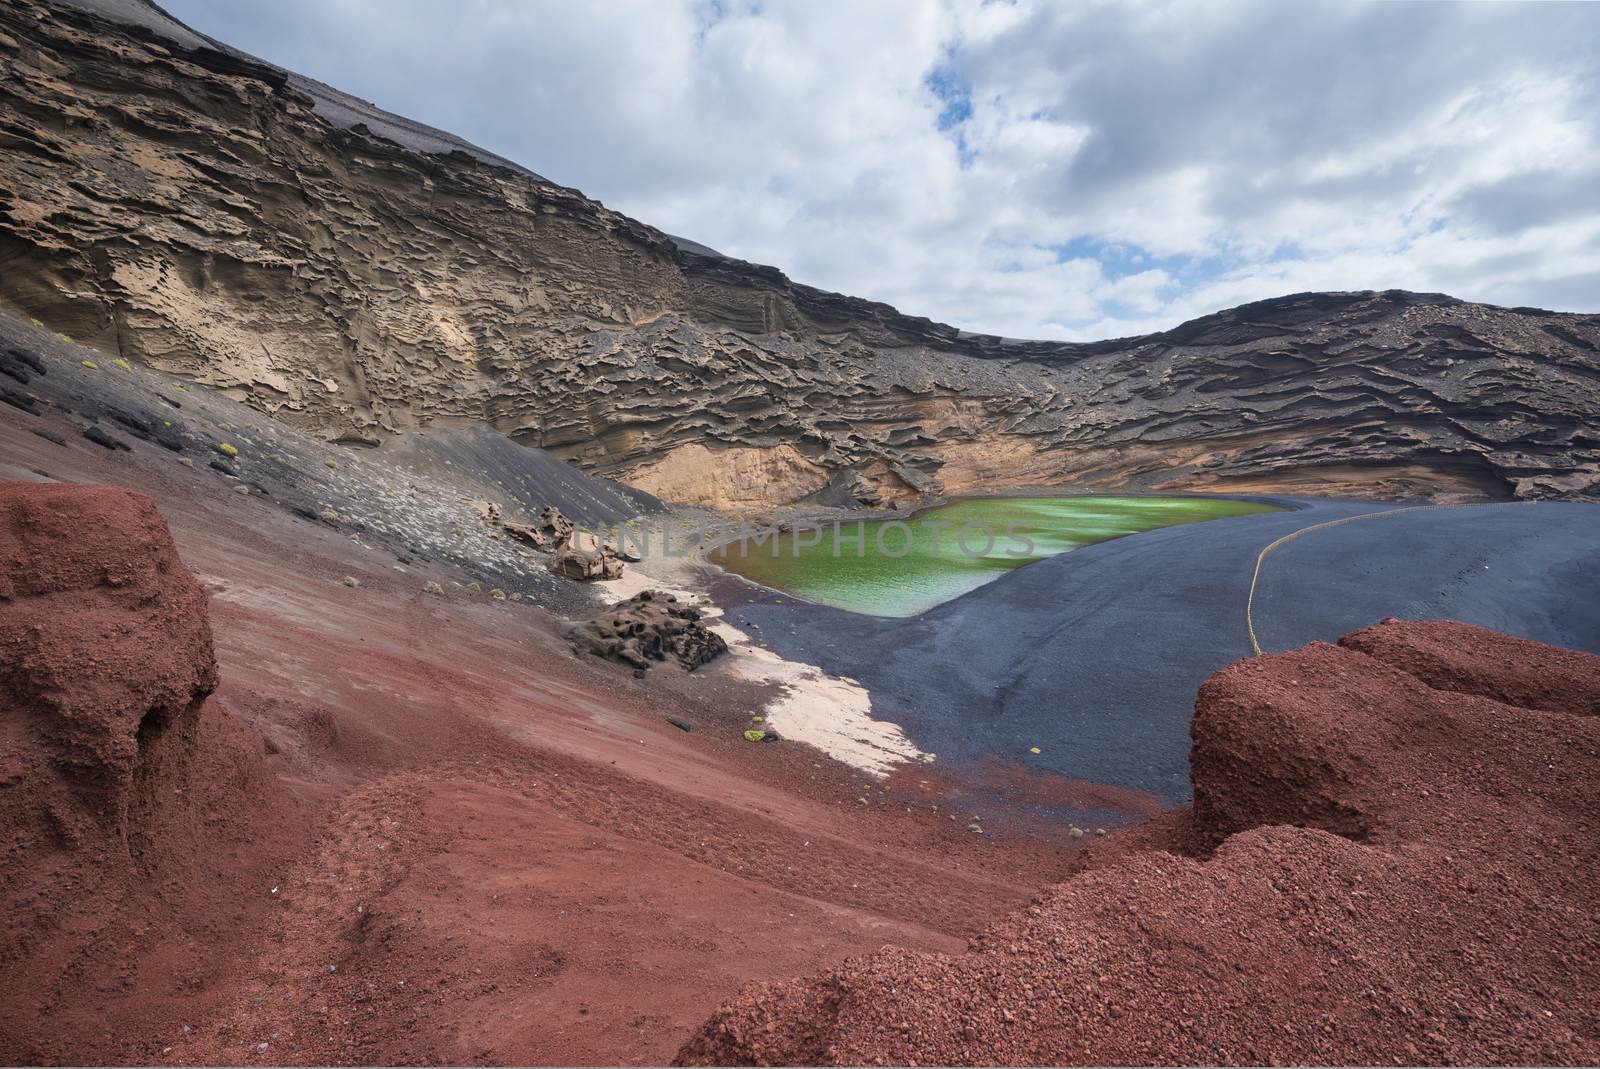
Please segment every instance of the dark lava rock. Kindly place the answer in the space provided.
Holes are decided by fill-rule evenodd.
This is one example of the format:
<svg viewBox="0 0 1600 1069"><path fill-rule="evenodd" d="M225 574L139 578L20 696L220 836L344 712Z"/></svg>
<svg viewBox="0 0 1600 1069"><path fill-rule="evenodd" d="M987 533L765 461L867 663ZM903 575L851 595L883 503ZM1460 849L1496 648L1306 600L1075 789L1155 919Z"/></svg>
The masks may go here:
<svg viewBox="0 0 1600 1069"><path fill-rule="evenodd" d="M39 414L33 398L2 387L0 387L0 401L33 415Z"/></svg>
<svg viewBox="0 0 1600 1069"><path fill-rule="evenodd" d="M108 405L102 407L104 412L108 417L122 426L130 433L143 440L153 440L155 435L154 428L147 422L138 416L121 409Z"/></svg>
<svg viewBox="0 0 1600 1069"><path fill-rule="evenodd" d="M504 522L500 525L508 534L542 552L552 552L569 539L575 528L574 522L553 506L546 506L541 511L535 523L527 524L512 522Z"/></svg>
<svg viewBox="0 0 1600 1069"><path fill-rule="evenodd" d="M8 349L6 355L21 364L29 368L35 373L42 376L46 374L46 368L41 358L36 353L23 348L13 347Z"/></svg>
<svg viewBox="0 0 1600 1069"><path fill-rule="evenodd" d="M620 578L625 567L614 546L596 544L574 545L572 541L562 543L557 547L548 567L553 574L580 581L602 581Z"/></svg>
<svg viewBox="0 0 1600 1069"><path fill-rule="evenodd" d="M727 651L726 641L700 623L701 615L697 609L679 602L674 595L648 589L583 621L563 621L560 633L580 652L585 651L643 669L672 656L686 669L692 670Z"/></svg>
<svg viewBox="0 0 1600 1069"><path fill-rule="evenodd" d="M114 437L96 425L91 425L82 432L83 437L110 450L118 450L131 451L131 446L119 439Z"/></svg>

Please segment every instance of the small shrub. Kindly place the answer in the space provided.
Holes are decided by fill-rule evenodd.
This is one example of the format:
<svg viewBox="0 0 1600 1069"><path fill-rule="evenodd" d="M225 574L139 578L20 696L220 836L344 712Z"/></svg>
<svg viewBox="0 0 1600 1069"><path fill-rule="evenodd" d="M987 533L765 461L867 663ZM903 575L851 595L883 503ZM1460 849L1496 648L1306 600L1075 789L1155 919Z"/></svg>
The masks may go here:
<svg viewBox="0 0 1600 1069"><path fill-rule="evenodd" d="M235 446L227 442L217 443L216 450L220 453L231 458L236 457L239 451Z"/></svg>
<svg viewBox="0 0 1600 1069"><path fill-rule="evenodd" d="M86 359L81 361L82 366L91 370L98 370L99 368L98 364L92 360Z"/></svg>

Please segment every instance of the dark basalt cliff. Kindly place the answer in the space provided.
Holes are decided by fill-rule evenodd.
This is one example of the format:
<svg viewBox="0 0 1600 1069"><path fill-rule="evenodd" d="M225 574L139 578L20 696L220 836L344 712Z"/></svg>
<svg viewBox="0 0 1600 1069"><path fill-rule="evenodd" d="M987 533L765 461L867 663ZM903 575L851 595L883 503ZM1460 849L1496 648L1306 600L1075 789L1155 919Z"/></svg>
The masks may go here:
<svg viewBox="0 0 1600 1069"><path fill-rule="evenodd" d="M1600 317L1487 307L1440 296L1397 292L1295 295L1229 310L1147 337L1074 346L974 336L876 304L796 285L777 270L710 254L449 137L211 43L130 0L97 0L100 9L143 12L141 27L77 8L13 0L0 9L0 302L77 339L223 388L286 422L339 440L370 443L407 428L485 425L671 499L742 508L794 500L817 492L898 498L1022 483L1454 497L1600 497Z"/></svg>

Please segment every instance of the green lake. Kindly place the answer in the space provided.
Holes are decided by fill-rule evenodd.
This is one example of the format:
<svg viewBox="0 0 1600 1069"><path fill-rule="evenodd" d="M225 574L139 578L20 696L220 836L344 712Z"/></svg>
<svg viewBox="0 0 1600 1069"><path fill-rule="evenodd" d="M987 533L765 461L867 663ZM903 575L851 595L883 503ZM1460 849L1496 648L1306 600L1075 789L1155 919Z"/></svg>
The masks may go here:
<svg viewBox="0 0 1600 1069"><path fill-rule="evenodd" d="M1182 497L1086 496L1078 497L966 499L930 509L904 521L845 522L813 531L795 531L733 542L710 553L707 560L753 581L814 602L872 615L899 617L914 616L995 579L1009 570L1079 547L1146 530L1239 515L1279 511L1275 506L1218 498Z"/></svg>

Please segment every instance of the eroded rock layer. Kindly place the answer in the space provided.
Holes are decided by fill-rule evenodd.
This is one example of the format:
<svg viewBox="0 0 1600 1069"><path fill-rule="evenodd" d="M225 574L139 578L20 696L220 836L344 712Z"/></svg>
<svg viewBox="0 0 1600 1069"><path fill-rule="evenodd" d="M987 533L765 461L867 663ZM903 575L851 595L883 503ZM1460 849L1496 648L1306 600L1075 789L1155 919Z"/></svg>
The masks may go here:
<svg viewBox="0 0 1600 1069"><path fill-rule="evenodd" d="M813 979L752 987L713 1017L679 1055L682 1062L734 1064L1515 1064L1590 1063L1600 1056L1597 851L1600 815L1593 796L1600 777L1600 657L1545 647L1460 624L1388 621L1339 641L1237 663L1213 676L1200 691L1193 723L1195 806L1101 841L1086 851L1085 870L985 933L964 956L886 949Z"/></svg>
<svg viewBox="0 0 1600 1069"><path fill-rule="evenodd" d="M710 254L491 156L430 137L406 146L372 132L401 128L302 92L309 82L183 33L163 38L77 9L19 0L0 12L0 301L82 341L218 386L296 426L345 441L376 442L401 429L485 425L675 500L741 508L799 500L841 477L867 499L893 501L1009 483L1473 497L1592 497L1600 492L1600 318L1467 304L1441 295L1400 293L1302 294L1233 309L1152 336L1076 346L974 336L876 304L796 285L776 270Z"/></svg>

